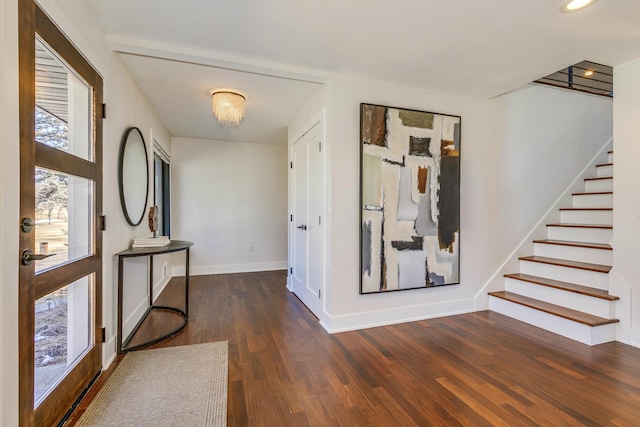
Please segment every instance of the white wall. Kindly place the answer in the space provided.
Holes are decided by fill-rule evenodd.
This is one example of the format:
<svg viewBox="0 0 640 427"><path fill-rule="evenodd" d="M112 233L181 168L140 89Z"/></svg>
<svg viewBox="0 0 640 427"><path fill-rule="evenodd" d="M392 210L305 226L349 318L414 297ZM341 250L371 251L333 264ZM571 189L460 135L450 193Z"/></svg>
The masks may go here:
<svg viewBox="0 0 640 427"><path fill-rule="evenodd" d="M491 101L353 78L336 78L329 83L331 110L331 168L332 238L328 286L331 290L328 330L337 331L472 311L476 308L474 298L523 238L611 136L611 101L533 86ZM461 165L461 284L445 287L370 295L359 295L359 228L358 193L359 173L359 106L361 102L379 104L462 116Z"/></svg>
<svg viewBox="0 0 640 427"><path fill-rule="evenodd" d="M38 2L104 78L104 101L108 104L103 136L104 178L103 213L107 215L107 230L103 235L103 324L107 329L107 344L103 346L103 364L108 364L115 355L116 273L116 261L114 254L128 247L133 237L150 233L144 221L139 227L132 227L127 224L121 211L117 180L117 162L121 136L128 126L138 126L147 140L152 128L161 141L169 143L170 135L158 118L118 55L109 49L106 43L106 35L95 18L83 2L72 0L42 0ZM3 257L2 280L2 320L1 327L2 351L1 364L2 402L0 424L8 426L17 425L17 402L18 380L17 336L18 324L17 301L18 237L17 232L19 220L18 169L19 165L17 99L17 0L2 0L2 47L2 156L0 160L0 188L4 188L2 220L2 249ZM141 299L146 294L147 278L128 278L125 299ZM13 184L3 186L2 182Z"/></svg>
<svg viewBox="0 0 640 427"><path fill-rule="evenodd" d="M195 242L191 252L190 274L194 275L287 269L287 145L274 145L179 138L172 138L172 234L174 238ZM177 261L175 271L183 273L183 263ZM248 245L253 245L253 252L248 251Z"/></svg>
<svg viewBox="0 0 640 427"><path fill-rule="evenodd" d="M638 255L640 254L640 191L638 190L640 181L640 169L639 165L640 155L640 58L614 68L614 188L613 211L614 218L613 241L614 266L610 275L610 292L621 294L631 299L629 312L620 317L621 323L618 336L618 340L640 347L640 310L634 309L640 306L640 264Z"/></svg>
<svg viewBox="0 0 640 427"><path fill-rule="evenodd" d="M288 140L290 144L296 140L305 132L309 129L309 126L315 119L322 109L328 108L330 102L329 93L326 85L319 85L318 87L304 105L299 108L297 114L293 117L288 126Z"/></svg>
<svg viewBox="0 0 640 427"><path fill-rule="evenodd" d="M17 244L18 240L18 186L19 148L17 142L19 138L18 122L17 23L17 1L3 0L0 4L0 158L0 342L0 426L13 426L18 424L18 368L18 254Z"/></svg>
<svg viewBox="0 0 640 427"><path fill-rule="evenodd" d="M327 302L330 318L326 326L332 332L376 325L400 322L457 312L471 311L474 307L471 298L474 287L470 280L472 271L468 262L469 250L465 243L469 241L465 233L468 228L465 212L468 208L464 201L467 197L464 175L468 162L477 155L481 155L483 125L486 121L486 102L482 100L355 78L336 78L329 83L331 106L331 139L331 203L332 215L330 258L332 268L328 273L328 285L331 289L331 299ZM359 130L359 106L361 102L437 112L462 116L462 210L461 255L463 284L447 287L369 295L359 295Z"/></svg>

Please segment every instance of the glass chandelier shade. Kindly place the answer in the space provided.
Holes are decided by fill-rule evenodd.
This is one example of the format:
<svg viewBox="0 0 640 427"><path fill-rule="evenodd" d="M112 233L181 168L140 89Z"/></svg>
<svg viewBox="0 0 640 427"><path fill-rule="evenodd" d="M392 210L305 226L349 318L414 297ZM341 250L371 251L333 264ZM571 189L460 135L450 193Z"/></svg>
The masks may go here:
<svg viewBox="0 0 640 427"><path fill-rule="evenodd" d="M245 94L239 91L231 89L216 89L211 91L212 99L212 107L213 113L219 123L227 125L237 125L241 122L245 115L245 104L247 98Z"/></svg>

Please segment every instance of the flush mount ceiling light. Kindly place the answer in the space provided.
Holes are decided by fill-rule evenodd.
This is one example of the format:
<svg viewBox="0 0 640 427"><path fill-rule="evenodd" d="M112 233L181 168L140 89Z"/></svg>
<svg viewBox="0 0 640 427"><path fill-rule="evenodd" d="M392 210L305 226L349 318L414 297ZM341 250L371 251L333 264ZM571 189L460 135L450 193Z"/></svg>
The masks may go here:
<svg viewBox="0 0 640 427"><path fill-rule="evenodd" d="M566 0L560 8L560 11L566 13L576 12L594 4L598 0Z"/></svg>
<svg viewBox="0 0 640 427"><path fill-rule="evenodd" d="M236 90L224 88L222 89L216 89L211 91L212 99L212 107L213 113L219 123L227 125L237 125L241 122L245 115L245 105L247 97L246 94Z"/></svg>
<svg viewBox="0 0 640 427"><path fill-rule="evenodd" d="M588 70L584 72L584 76L589 77L593 75L594 73L594 71L590 70Z"/></svg>

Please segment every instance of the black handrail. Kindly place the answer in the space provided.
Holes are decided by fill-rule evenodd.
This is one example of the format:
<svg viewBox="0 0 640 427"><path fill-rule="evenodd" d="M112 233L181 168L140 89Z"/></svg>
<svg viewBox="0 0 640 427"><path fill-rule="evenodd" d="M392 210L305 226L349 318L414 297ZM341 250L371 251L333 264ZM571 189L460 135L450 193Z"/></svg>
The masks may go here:
<svg viewBox="0 0 640 427"><path fill-rule="evenodd" d="M603 96L609 97L613 97L613 69L612 67L590 61L583 61L558 71L535 81L536 83Z"/></svg>

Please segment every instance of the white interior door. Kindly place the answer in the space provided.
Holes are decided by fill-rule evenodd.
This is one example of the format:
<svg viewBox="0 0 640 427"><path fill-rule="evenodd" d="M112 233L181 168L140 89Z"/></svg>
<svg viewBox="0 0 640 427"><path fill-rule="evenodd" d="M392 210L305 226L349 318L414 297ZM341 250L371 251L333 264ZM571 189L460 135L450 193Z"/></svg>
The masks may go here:
<svg viewBox="0 0 640 427"><path fill-rule="evenodd" d="M293 168L293 217L292 221L293 231L293 269L291 273L293 292L300 297L301 292L305 287L308 280L308 234L305 230L308 218L307 211L307 202L308 190L307 186L308 154L308 148L304 138L294 143L292 156Z"/></svg>
<svg viewBox="0 0 640 427"><path fill-rule="evenodd" d="M304 304L318 317L321 310L321 290L323 279L323 236L322 227L323 197L323 185L322 175L323 167L321 145L321 124L317 124L293 144L292 151L293 173L293 183L292 187L293 195L292 230L293 239L291 284L293 291Z"/></svg>

